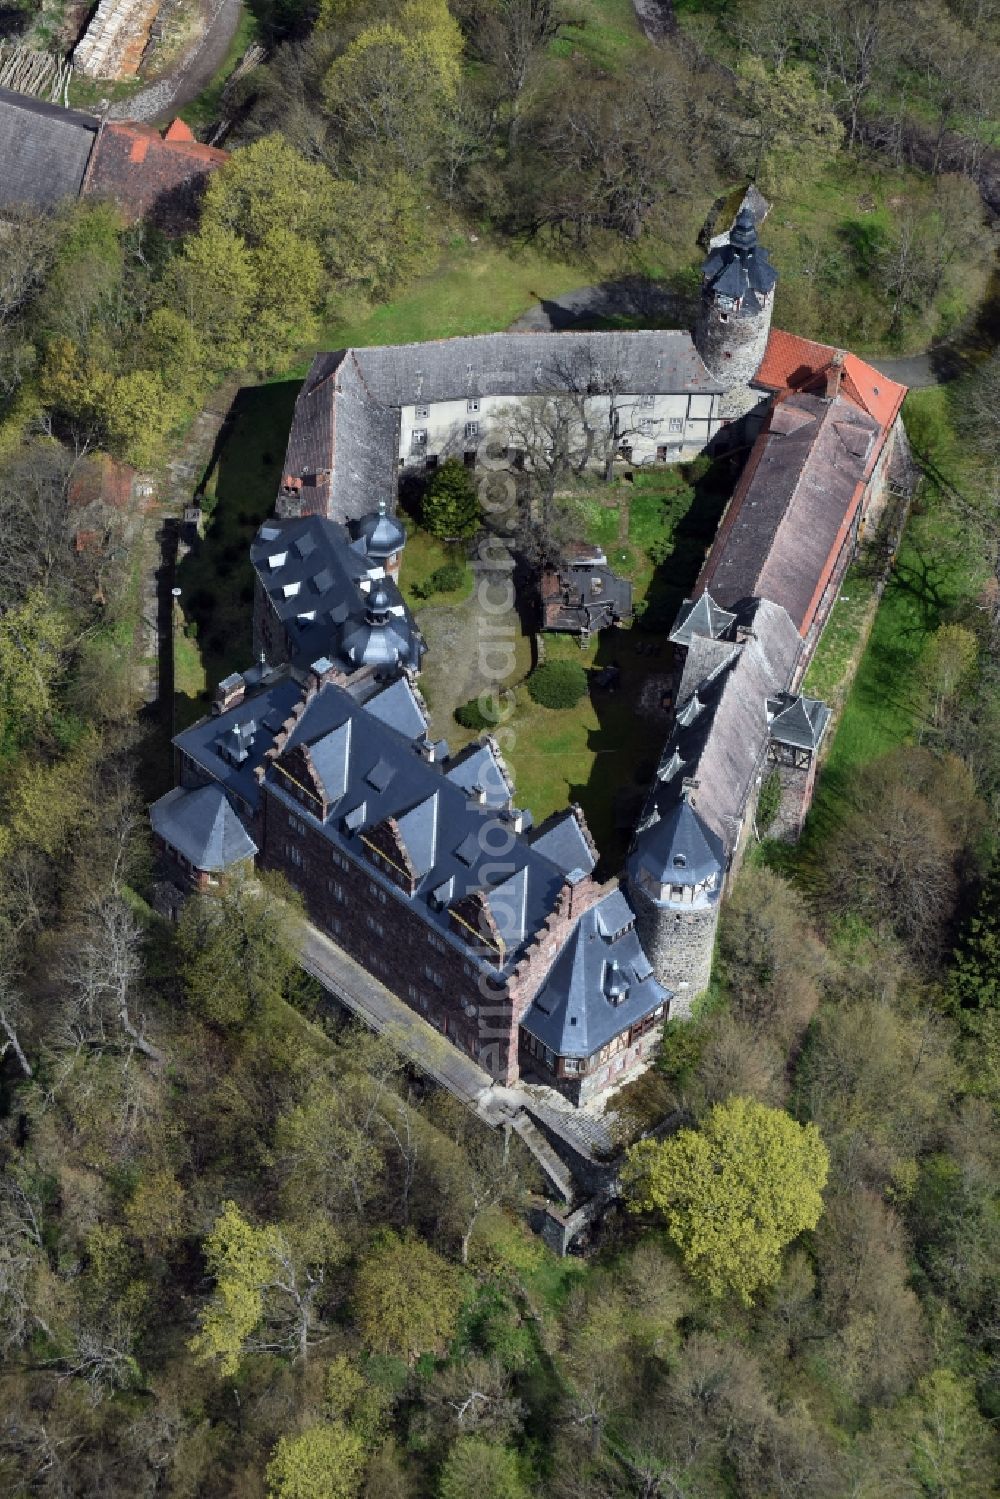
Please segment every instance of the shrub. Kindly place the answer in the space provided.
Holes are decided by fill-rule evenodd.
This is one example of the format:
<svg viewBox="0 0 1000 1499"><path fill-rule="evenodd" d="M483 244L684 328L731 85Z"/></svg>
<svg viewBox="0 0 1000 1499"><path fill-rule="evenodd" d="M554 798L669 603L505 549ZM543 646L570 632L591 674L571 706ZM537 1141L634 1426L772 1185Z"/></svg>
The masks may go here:
<svg viewBox="0 0 1000 1499"><path fill-rule="evenodd" d="M587 691L587 678L583 666L575 662L558 660L545 663L537 668L528 679L528 690L532 700L543 706L554 709L566 709L574 706Z"/></svg>
<svg viewBox="0 0 1000 1499"><path fill-rule="evenodd" d="M455 709L454 716L457 722L464 727L479 732L491 730L496 727L497 720L490 714L484 712L479 699L472 699Z"/></svg>
<svg viewBox="0 0 1000 1499"><path fill-rule="evenodd" d="M433 571L422 584L413 585L412 593L419 598L428 598L436 594L454 592L461 587L465 579L465 570L461 563L454 562L444 564Z"/></svg>
<svg viewBox="0 0 1000 1499"><path fill-rule="evenodd" d="M427 489L423 502L422 519L427 531L441 539L467 538L474 535L480 523L480 506L473 477L458 459L448 459L436 472Z"/></svg>

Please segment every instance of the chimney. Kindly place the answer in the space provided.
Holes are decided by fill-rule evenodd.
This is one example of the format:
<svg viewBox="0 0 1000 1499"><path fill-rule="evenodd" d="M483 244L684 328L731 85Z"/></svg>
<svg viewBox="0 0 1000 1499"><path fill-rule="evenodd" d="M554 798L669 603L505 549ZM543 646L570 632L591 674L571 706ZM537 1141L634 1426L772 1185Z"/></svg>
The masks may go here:
<svg viewBox="0 0 1000 1499"><path fill-rule="evenodd" d="M242 702L245 695L246 685L244 677L238 673L233 673L218 684L213 700L211 710L214 716L228 711Z"/></svg>

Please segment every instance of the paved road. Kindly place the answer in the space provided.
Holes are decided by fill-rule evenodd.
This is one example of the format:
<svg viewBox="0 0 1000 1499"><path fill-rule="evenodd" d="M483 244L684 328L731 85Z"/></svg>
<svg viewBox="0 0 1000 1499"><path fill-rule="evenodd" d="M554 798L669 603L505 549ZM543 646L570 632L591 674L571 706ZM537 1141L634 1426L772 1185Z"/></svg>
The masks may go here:
<svg viewBox="0 0 1000 1499"><path fill-rule="evenodd" d="M899 358L889 358L869 357L867 361L882 374L912 389L926 388L943 383L951 376L943 371L936 370L929 354L922 354Z"/></svg>
<svg viewBox="0 0 1000 1499"><path fill-rule="evenodd" d="M238 26L242 11L242 0L208 0L211 7L206 31L164 76L129 99L113 105L109 112L111 118L140 120L155 123L167 123L185 105L197 97L212 81L222 65Z"/></svg>

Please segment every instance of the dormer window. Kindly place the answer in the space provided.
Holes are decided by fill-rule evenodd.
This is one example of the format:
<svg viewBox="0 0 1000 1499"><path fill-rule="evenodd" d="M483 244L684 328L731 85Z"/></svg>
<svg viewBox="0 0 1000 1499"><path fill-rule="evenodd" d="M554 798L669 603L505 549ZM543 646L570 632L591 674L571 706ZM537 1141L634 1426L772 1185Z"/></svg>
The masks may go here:
<svg viewBox="0 0 1000 1499"><path fill-rule="evenodd" d="M673 856L672 864L676 868L682 869L686 866L686 857L683 853L678 853Z"/></svg>

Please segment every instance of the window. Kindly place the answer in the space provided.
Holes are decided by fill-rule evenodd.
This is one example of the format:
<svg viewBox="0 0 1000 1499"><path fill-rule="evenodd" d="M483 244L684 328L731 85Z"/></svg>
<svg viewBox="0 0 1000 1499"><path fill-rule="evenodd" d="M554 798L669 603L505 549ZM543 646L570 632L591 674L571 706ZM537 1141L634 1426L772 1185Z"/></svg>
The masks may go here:
<svg viewBox="0 0 1000 1499"><path fill-rule="evenodd" d="M669 431L672 433L681 433L684 429L684 422L683 418L675 417L669 418Z"/></svg>
<svg viewBox="0 0 1000 1499"><path fill-rule="evenodd" d="M563 1064L565 1073L569 1075L576 1074L580 1071L580 1064L579 1059L571 1058L565 1058Z"/></svg>
<svg viewBox="0 0 1000 1499"><path fill-rule="evenodd" d="M447 952L447 946L443 939L438 936L434 933L428 932L427 937L428 945L437 951L443 953Z"/></svg>
<svg viewBox="0 0 1000 1499"><path fill-rule="evenodd" d="M346 871L350 870L350 863L342 854L335 850L331 850L331 859L334 865Z"/></svg>
<svg viewBox="0 0 1000 1499"><path fill-rule="evenodd" d="M470 421L465 424L465 436L467 440L478 439L480 434L480 425L478 421Z"/></svg>
<svg viewBox="0 0 1000 1499"><path fill-rule="evenodd" d="M382 905L386 904L387 897L386 892L373 882L369 882L369 893L375 898L379 900Z"/></svg>
<svg viewBox="0 0 1000 1499"><path fill-rule="evenodd" d="M342 931L342 921L336 917L327 917L327 923L328 929L335 935L340 935Z"/></svg>
<svg viewBox="0 0 1000 1499"><path fill-rule="evenodd" d="M290 813L288 819L289 828L299 834L304 834L306 830L305 823Z"/></svg>
<svg viewBox="0 0 1000 1499"><path fill-rule="evenodd" d="M442 989L444 984L443 976L427 963L424 967L424 976L430 980L436 988Z"/></svg>
<svg viewBox="0 0 1000 1499"><path fill-rule="evenodd" d="M384 925L374 917L370 915L366 917L366 927L378 937L384 937L385 934Z"/></svg>
<svg viewBox="0 0 1000 1499"><path fill-rule="evenodd" d="M653 406L655 401L655 395L650 393L640 394L638 401L638 406L648 408Z"/></svg>
<svg viewBox="0 0 1000 1499"><path fill-rule="evenodd" d="M286 854L289 861L293 866L301 868L303 864L303 860L301 852L297 846L290 844L285 844Z"/></svg>
<svg viewBox="0 0 1000 1499"><path fill-rule="evenodd" d="M328 890L335 900L339 902L343 902L345 898L343 884L333 880L327 880L327 886Z"/></svg>
<svg viewBox="0 0 1000 1499"><path fill-rule="evenodd" d="M480 409L480 402L479 398L470 397L467 401L467 411L473 414L478 413Z"/></svg>
<svg viewBox="0 0 1000 1499"><path fill-rule="evenodd" d="M430 409L428 405L416 405L414 413L416 421L426 421L429 417L429 413Z"/></svg>
<svg viewBox="0 0 1000 1499"><path fill-rule="evenodd" d="M416 452L424 452L426 448L428 435L426 428L414 428L411 434L411 451Z"/></svg>
<svg viewBox="0 0 1000 1499"><path fill-rule="evenodd" d="M655 418L644 417L639 419L638 424L639 431L642 433L648 433L654 431L658 425L658 423Z"/></svg>

